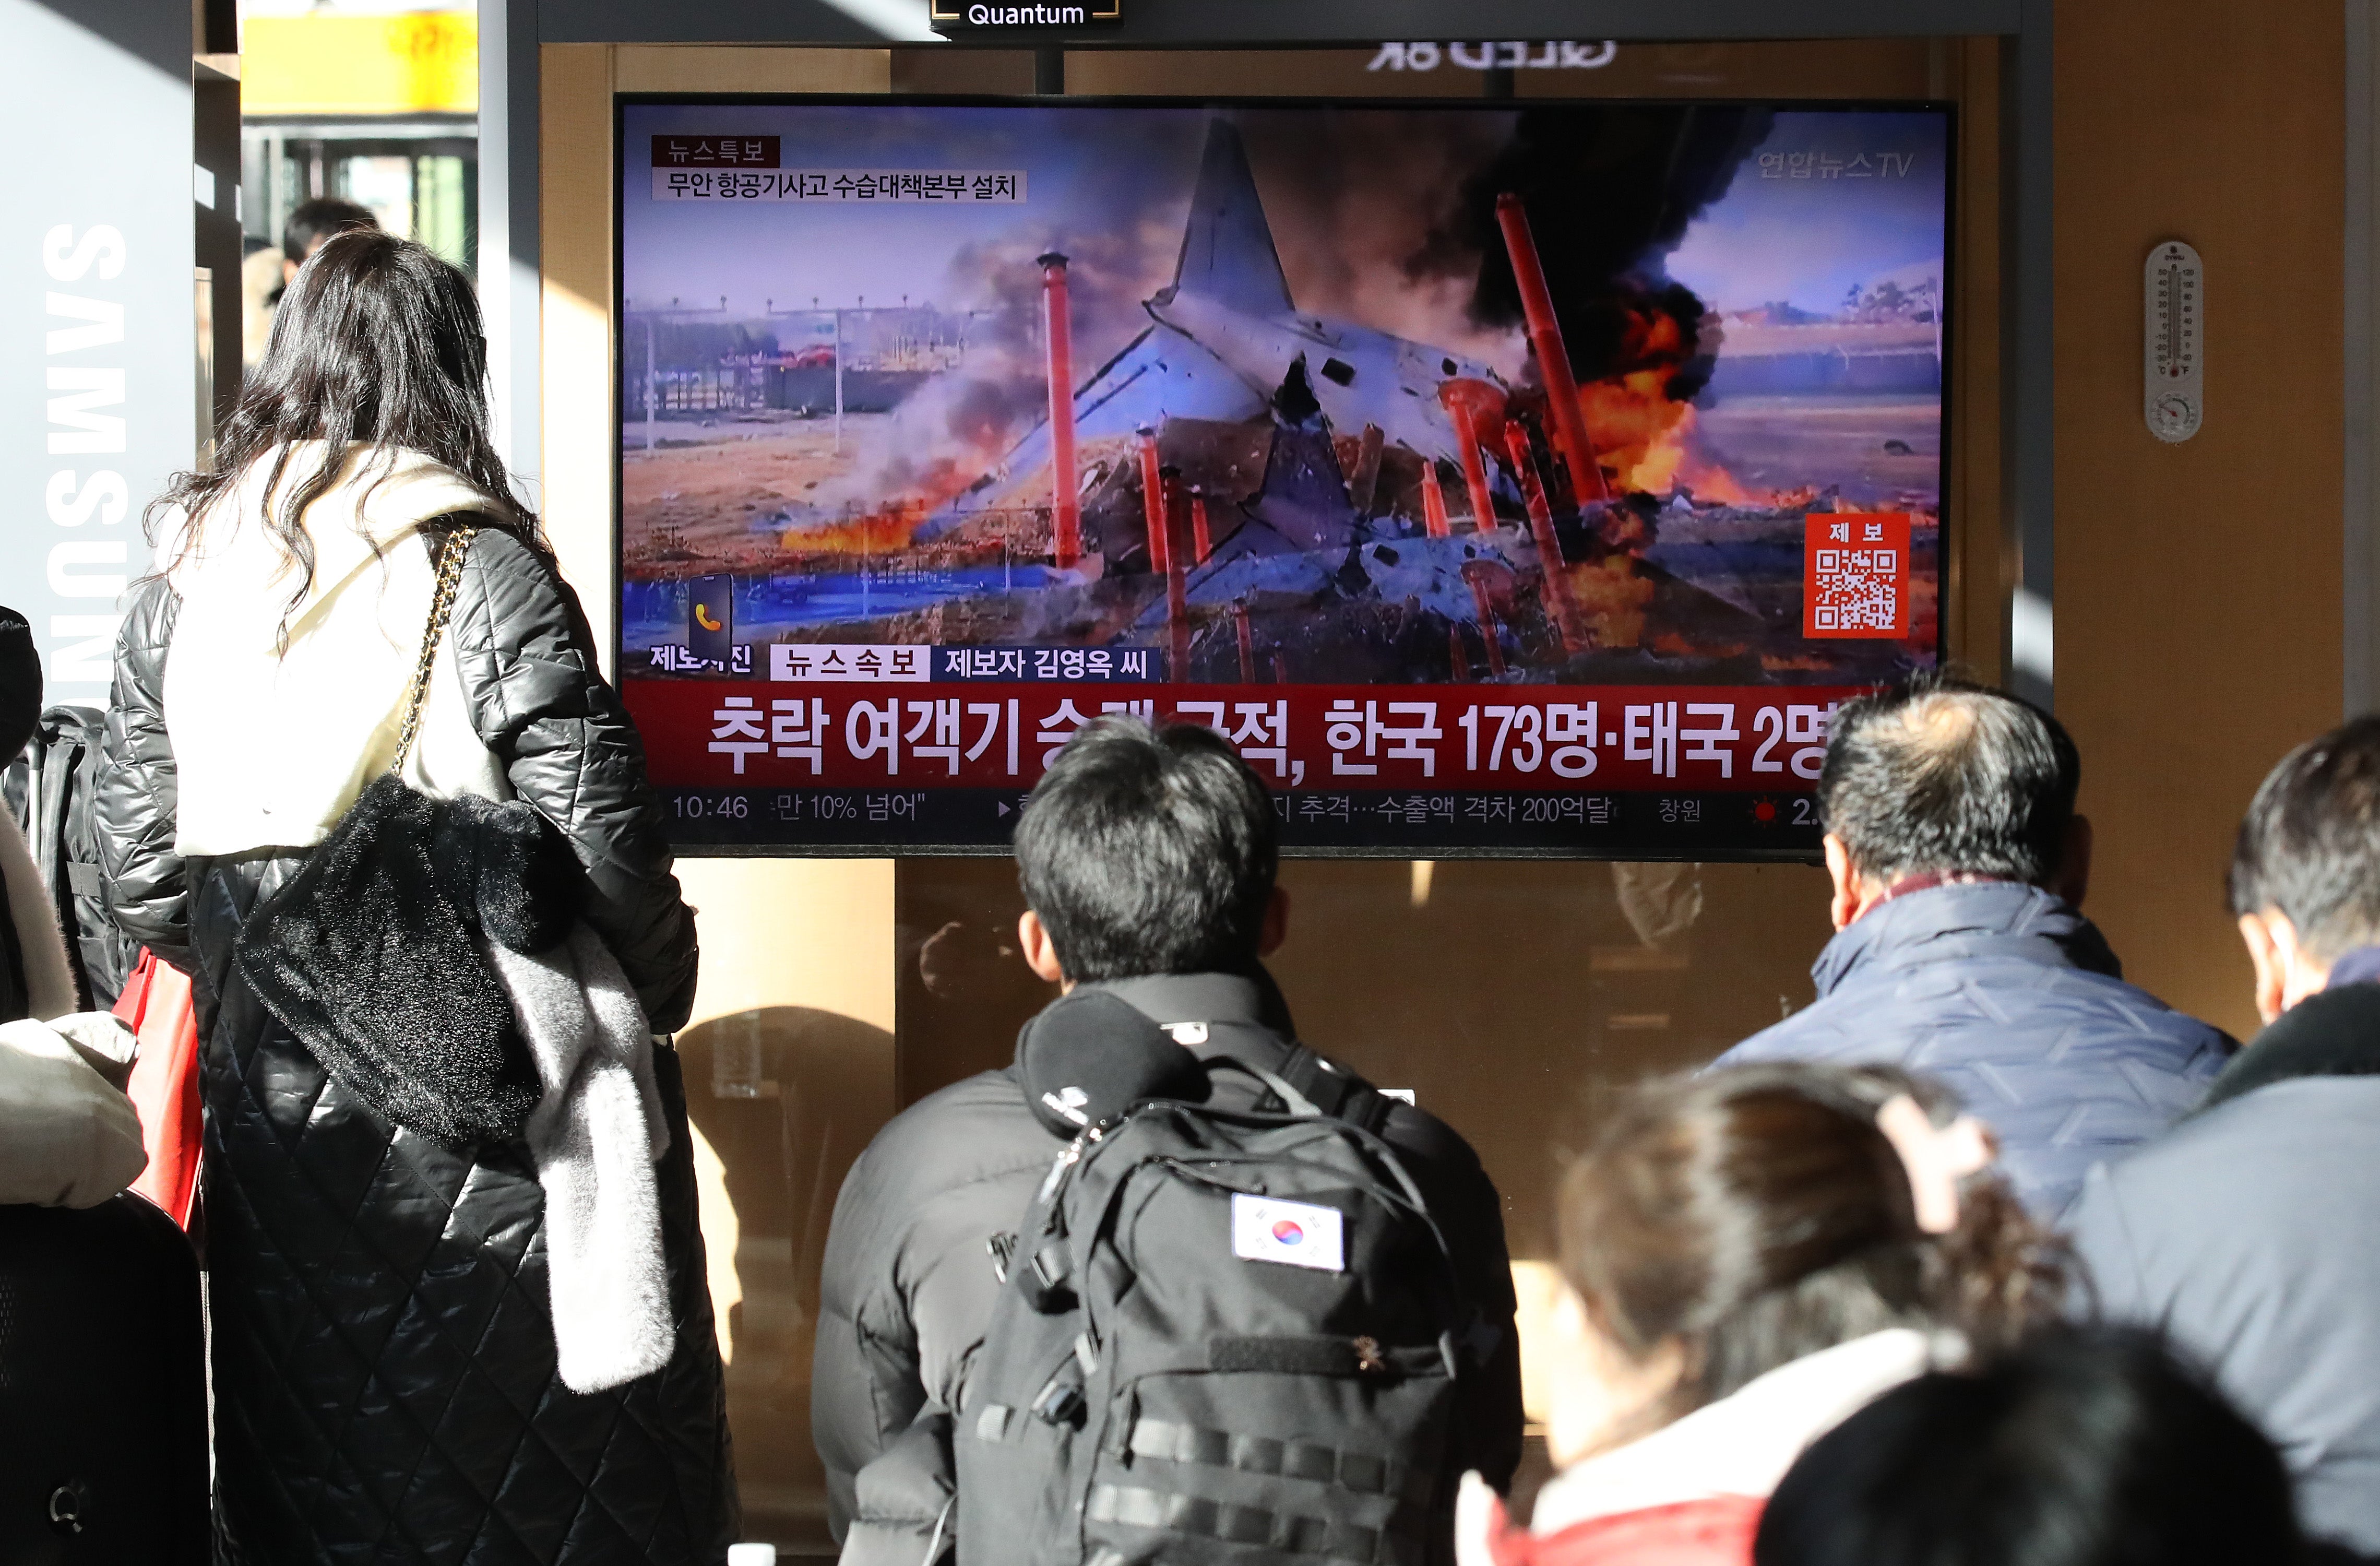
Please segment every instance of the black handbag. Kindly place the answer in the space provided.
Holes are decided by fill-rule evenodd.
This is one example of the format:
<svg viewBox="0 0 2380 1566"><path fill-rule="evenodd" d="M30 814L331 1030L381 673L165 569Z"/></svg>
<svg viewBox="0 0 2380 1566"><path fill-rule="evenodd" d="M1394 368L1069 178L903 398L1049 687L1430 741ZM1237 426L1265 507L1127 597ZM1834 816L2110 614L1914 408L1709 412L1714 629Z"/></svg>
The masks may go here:
<svg viewBox="0 0 2380 1566"><path fill-rule="evenodd" d="M483 938L526 952L545 952L565 941L580 903L582 872L562 836L529 806L461 795L442 800L412 788L400 776L418 734L437 647L451 618L465 555L477 528L456 525L438 547L432 609L407 702L395 756L288 880L252 910L235 942L238 971L269 1011L343 1085L400 1126L445 1141L517 1138L541 1088L509 1000L481 953Z"/></svg>

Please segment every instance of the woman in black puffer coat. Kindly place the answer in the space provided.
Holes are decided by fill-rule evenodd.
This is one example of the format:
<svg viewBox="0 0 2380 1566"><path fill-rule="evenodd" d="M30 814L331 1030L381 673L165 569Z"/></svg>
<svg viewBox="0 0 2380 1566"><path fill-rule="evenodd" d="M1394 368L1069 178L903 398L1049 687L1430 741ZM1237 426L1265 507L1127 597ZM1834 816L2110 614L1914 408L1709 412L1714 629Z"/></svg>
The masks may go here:
<svg viewBox="0 0 2380 1566"><path fill-rule="evenodd" d="M706 1284L682 1086L673 1051L657 1046L655 1067L670 1147L656 1171L674 1349L663 1369L591 1396L572 1392L556 1374L542 1191L523 1143L443 1144L398 1126L328 1073L250 991L232 958L242 923L394 757L405 692L428 617L431 550L458 517L476 525L406 777L427 793L523 799L559 830L585 870L583 916L616 957L657 1033L683 1026L692 1001L698 953L634 729L599 672L585 619L489 443L480 319L466 279L420 247L374 232L329 240L285 296L267 357L224 431L217 472L183 476L157 508L163 575L142 585L120 636L98 810L112 906L127 931L196 977L204 1044L206 1245L211 1272L218 1559L244 1566L416 1561L467 1566L718 1563L737 1522L717 1344Z"/></svg>

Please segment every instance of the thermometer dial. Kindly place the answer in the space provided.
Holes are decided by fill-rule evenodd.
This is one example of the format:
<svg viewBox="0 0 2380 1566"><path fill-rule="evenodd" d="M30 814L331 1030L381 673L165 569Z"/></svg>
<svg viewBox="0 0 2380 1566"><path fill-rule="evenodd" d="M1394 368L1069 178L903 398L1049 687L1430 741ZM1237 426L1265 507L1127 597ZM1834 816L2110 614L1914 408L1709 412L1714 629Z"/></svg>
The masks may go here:
<svg viewBox="0 0 2380 1566"><path fill-rule="evenodd" d="M2177 443L2194 436L2203 419L2203 264L2196 249L2177 239L2154 246L2144 263L2144 417L2149 431L2161 441Z"/></svg>

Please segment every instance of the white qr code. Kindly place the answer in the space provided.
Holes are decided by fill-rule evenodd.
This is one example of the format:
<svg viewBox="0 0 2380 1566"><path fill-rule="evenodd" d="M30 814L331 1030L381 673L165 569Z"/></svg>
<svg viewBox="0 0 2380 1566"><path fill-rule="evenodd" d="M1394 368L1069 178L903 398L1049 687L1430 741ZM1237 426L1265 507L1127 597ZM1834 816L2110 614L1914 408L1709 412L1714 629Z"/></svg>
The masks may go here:
<svg viewBox="0 0 2380 1566"><path fill-rule="evenodd" d="M1906 623L1908 577L1905 546L1882 545L1818 548L1811 551L1808 587L1808 632L1820 636L1890 636L1903 634Z"/></svg>

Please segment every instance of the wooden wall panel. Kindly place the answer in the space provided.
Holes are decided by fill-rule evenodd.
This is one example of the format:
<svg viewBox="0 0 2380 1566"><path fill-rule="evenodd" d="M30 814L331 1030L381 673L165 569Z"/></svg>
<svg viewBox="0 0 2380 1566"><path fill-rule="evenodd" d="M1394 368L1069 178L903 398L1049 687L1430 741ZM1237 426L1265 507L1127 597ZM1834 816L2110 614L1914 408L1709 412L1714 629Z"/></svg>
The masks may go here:
<svg viewBox="0 0 2380 1566"><path fill-rule="evenodd" d="M2083 806L2099 826L2098 871L2090 904L2133 977L2167 1000L2243 1034L2253 1026L2247 965L2222 904L2230 837L2256 783L2286 748L2336 723L2341 705L2343 19L2338 6L2277 6L2248 13L2210 0L2097 0L2058 6L2056 75L2056 701L2084 758ZM2152 245L2171 237L2194 244L2206 261L2206 417L2201 433L2179 447L2158 443L2142 421L2142 264Z"/></svg>
<svg viewBox="0 0 2380 1566"><path fill-rule="evenodd" d="M540 55L540 373L542 508L565 575L577 588L608 668L616 624L613 572L613 367L609 304L613 293L611 233L613 48L607 44L543 45Z"/></svg>
<svg viewBox="0 0 2380 1566"><path fill-rule="evenodd" d="M654 45L624 45L617 48L617 88L622 92L829 92L878 93L892 90L890 51Z"/></svg>
<svg viewBox="0 0 2380 1566"><path fill-rule="evenodd" d="M1947 657L1953 668L1985 684L1998 684L2004 665L2003 617L2012 554L2006 549L2002 431L2001 187L2000 46L1997 39L1946 42L1937 54L1939 71L1960 105L1960 140L1954 193L1951 354L1948 383L1950 456L1944 509L1950 541L1945 555L1943 617Z"/></svg>

